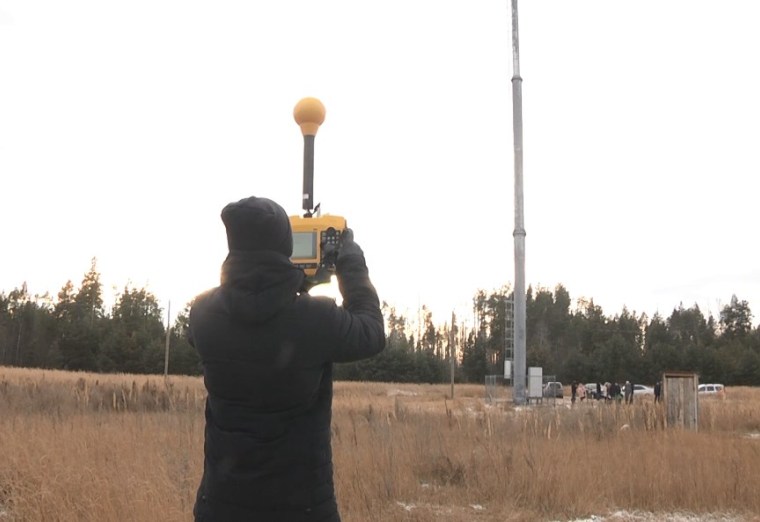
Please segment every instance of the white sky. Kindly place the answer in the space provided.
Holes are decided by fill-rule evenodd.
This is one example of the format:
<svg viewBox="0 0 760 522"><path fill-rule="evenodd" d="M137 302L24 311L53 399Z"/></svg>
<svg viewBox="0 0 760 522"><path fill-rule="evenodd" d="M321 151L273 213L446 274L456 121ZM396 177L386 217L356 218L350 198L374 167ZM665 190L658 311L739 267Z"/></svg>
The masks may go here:
<svg viewBox="0 0 760 522"><path fill-rule="evenodd" d="M293 214L300 213L303 139L291 113L303 96L320 97L328 112L316 140L315 199L326 213L345 215L365 253L380 297L404 311L427 303L438 323L447 320L452 308L467 309L477 288L489 290L514 281L513 236L512 56L509 1L478 0L217 2L136 0L129 2L0 0L0 288L7 292L27 281L31 292L57 292L69 278L78 286L94 255L106 289L145 286L175 311L200 292L216 284L227 245L219 213L226 203L251 195L271 197ZM590 296L610 317L623 309L667 315L682 302L716 315L734 294L748 302L760 322L760 247L758 243L758 195L760 191L760 3L744 0L667 0L611 1L523 0L520 4L520 56L523 81L526 262L526 283L551 288L563 282L573 299Z"/></svg>

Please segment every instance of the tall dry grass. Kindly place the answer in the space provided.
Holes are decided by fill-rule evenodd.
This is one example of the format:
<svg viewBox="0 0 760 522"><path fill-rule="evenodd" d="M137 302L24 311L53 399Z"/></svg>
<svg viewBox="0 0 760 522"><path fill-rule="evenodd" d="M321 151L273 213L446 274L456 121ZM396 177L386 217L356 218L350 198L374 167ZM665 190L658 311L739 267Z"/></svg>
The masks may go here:
<svg viewBox="0 0 760 522"><path fill-rule="evenodd" d="M724 400L703 400L700 405L700 431L695 433L663 428L663 412L649 400L639 400L634 406L560 403L516 410L508 403L486 405L483 386L457 386L454 400L447 397L449 386L336 383L333 420L333 441L337 495L344 522L373 521L450 521L567 520L619 510L656 512L729 513L736 520L760 520L760 389L730 388ZM122 375L102 375L0 368L0 521L189 521L202 463L204 390L200 378L169 378Z"/></svg>
<svg viewBox="0 0 760 522"><path fill-rule="evenodd" d="M515 411L510 407L486 408L478 392L449 402L444 397L445 387L421 388L418 396L396 395L391 400L382 395L394 391L387 386L377 388L349 385L336 405L335 435L342 450L336 456L339 491L351 491L342 498L343 512L355 520L546 520L569 519L621 509L661 512L731 513L751 521L760 510L760 440L751 436L760 434L760 389L733 389L726 401L701 401L702 426L699 434L664 428L663 412L651 400L641 399L632 406L596 403L533 408Z"/></svg>
<svg viewBox="0 0 760 522"><path fill-rule="evenodd" d="M0 372L0 480L0 520L39 521L112 521L189 520L196 483L202 461L203 403L205 394L198 378L173 378L166 384L161 377L87 374L2 368Z"/></svg>

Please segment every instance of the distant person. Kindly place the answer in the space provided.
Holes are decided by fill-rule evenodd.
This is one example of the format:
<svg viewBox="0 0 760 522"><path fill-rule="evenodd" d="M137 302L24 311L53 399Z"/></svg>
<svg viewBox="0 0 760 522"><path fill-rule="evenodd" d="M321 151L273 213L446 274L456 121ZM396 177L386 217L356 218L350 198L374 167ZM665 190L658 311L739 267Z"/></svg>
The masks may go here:
<svg viewBox="0 0 760 522"><path fill-rule="evenodd" d="M578 395L580 402L583 402L586 398L587 392L586 387L584 383L580 383L578 386Z"/></svg>
<svg viewBox="0 0 760 522"><path fill-rule="evenodd" d="M622 399L621 389L620 385L616 382L613 382L611 386L611 391L613 399L618 403L620 403Z"/></svg>
<svg viewBox="0 0 760 522"><path fill-rule="evenodd" d="M195 521L340 522L334 489L331 444L332 364L368 358L382 351L385 345L384 322L375 288L371 284L362 249L354 242L351 230L345 232L336 255L336 273L343 301L340 307L330 298L309 296L304 272L290 261L294 241L289 219L282 206L266 198L251 197L225 206L220 216L226 228L229 253L221 268L221 285L196 297L189 315L189 337L202 362L206 389L204 468L194 507Z"/></svg>
<svg viewBox="0 0 760 522"><path fill-rule="evenodd" d="M632 403L633 389L632 385L630 381L626 381L625 385L624 386L624 399L626 404Z"/></svg>
<svg viewBox="0 0 760 522"><path fill-rule="evenodd" d="M600 382L597 382L596 385L596 399L598 400L602 399L602 386Z"/></svg>
<svg viewBox="0 0 760 522"><path fill-rule="evenodd" d="M655 384L654 389L654 402L656 403L660 402L661 398L661 394L662 388L661 381L657 381Z"/></svg>
<svg viewBox="0 0 760 522"><path fill-rule="evenodd" d="M571 404L575 405L573 404L576 402L578 385L577 381L573 381L571 385Z"/></svg>

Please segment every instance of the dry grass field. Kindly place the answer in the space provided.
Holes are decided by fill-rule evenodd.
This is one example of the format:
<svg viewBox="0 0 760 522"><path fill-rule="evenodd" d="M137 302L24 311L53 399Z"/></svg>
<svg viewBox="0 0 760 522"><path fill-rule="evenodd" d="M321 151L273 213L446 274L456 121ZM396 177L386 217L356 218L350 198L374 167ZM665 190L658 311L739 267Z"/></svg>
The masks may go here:
<svg viewBox="0 0 760 522"><path fill-rule="evenodd" d="M483 386L456 386L454 399L448 398L450 387L365 383L335 383L333 439L337 495L344 522L446 521L689 520L760 521L760 388L729 388L724 398L700 401L700 428L698 433L663 428L663 412L645 397L633 405L578 404L571 409L568 401L515 410L510 403L485 404ZM0 521L189 521L202 463L204 389L200 378L172 377L106 375L0 368Z"/></svg>

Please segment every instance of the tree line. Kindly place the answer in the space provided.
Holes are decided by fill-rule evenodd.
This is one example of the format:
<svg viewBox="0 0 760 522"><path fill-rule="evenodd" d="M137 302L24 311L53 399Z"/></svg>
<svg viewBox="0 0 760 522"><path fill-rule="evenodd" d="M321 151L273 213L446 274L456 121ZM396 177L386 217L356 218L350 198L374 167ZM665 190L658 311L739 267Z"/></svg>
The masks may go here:
<svg viewBox="0 0 760 522"><path fill-rule="evenodd" d="M553 289L528 289L526 312L527 366L541 366L544 373L564 382L630 381L653 384L664 371L692 371L700 374L700 382L718 382L728 385L760 385L760 326L753 328L749 303L734 296L720 311L719 317L705 316L697 305L675 308L668 317L623 311L611 317L591 300L579 299L574 305L567 290L561 284ZM95 258L78 287L68 280L55 297L29 294L25 284L7 293L0 291L0 365L103 372L158 374L163 373L167 333L158 299L146 289L127 286L117 294L113 307L106 309ZM466 322L453 317L444 325L434 325L432 314L424 305L413 322L385 302L382 309L386 320L387 347L380 355L364 361L336 365L335 376L343 380L433 383L450 381L452 373L457 382L484 382L486 375L502 375L512 333L511 290L506 287L493 291L476 290L473 300L472 318ZM197 354L186 339L190 302L176 317L167 337L170 349L169 374L197 375L202 372Z"/></svg>

